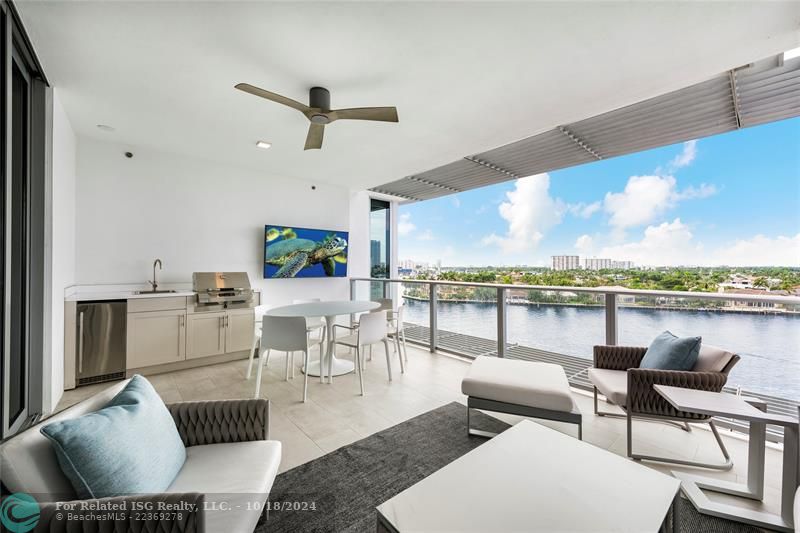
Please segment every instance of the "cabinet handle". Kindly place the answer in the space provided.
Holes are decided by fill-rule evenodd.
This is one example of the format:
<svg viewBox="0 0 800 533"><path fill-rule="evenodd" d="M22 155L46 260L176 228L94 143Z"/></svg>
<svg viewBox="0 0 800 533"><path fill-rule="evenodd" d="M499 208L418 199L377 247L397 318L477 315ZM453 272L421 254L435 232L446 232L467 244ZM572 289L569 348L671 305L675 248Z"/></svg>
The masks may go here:
<svg viewBox="0 0 800 533"><path fill-rule="evenodd" d="M79 321L78 344L78 374L82 373L83 361L83 349L84 343L83 339L84 329L84 312L82 311L79 315Z"/></svg>

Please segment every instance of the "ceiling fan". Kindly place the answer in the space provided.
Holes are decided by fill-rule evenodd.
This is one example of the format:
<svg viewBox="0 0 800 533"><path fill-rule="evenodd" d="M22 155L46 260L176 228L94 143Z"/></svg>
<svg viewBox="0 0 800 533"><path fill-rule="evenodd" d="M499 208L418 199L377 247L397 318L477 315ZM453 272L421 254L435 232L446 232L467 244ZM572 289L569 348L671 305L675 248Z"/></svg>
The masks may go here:
<svg viewBox="0 0 800 533"><path fill-rule="evenodd" d="M307 136L304 149L321 149L325 125L337 120L362 120L392 122L398 122L398 115L395 107L374 107L339 109L330 110L330 94L327 89L320 87L314 87L310 89L309 104L308 106L290 98L244 83L239 83L234 88L298 110L311 122Z"/></svg>

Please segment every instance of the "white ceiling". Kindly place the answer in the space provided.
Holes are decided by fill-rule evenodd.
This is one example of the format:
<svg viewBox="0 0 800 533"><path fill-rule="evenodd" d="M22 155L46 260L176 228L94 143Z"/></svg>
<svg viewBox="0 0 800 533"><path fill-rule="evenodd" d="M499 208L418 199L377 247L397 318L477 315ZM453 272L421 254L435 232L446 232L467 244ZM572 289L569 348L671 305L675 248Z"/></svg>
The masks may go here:
<svg viewBox="0 0 800 533"><path fill-rule="evenodd" d="M357 189L378 185L553 128L695 83L729 69L800 45L800 2L528 3L395 3L139 2L18 2L16 3L51 84L56 88L78 135L169 151L259 169L270 174L336 183ZM398 106L400 124L341 121L328 126L322 151L302 151L308 123L301 113L232 89L237 82L247 82L305 102L309 87L320 84L332 92L332 107ZM274 143L268 151L254 148L260 138ZM115 133L99 131L96 124L113 125Z"/></svg>

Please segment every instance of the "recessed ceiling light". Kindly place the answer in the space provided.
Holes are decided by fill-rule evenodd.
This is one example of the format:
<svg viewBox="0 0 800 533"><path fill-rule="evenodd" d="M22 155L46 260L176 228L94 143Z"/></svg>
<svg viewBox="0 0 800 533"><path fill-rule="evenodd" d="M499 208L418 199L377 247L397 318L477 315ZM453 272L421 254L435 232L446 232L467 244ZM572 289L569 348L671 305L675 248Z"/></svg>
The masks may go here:
<svg viewBox="0 0 800 533"><path fill-rule="evenodd" d="M273 145L269 142L263 141L258 141L256 144L257 147L264 149L268 149Z"/></svg>
<svg viewBox="0 0 800 533"><path fill-rule="evenodd" d="M792 59L800 56L800 47L798 47L784 52L783 57L784 61Z"/></svg>
<svg viewBox="0 0 800 533"><path fill-rule="evenodd" d="M95 126L101 130L105 132L114 132L115 128L111 126L103 124L99 124Z"/></svg>

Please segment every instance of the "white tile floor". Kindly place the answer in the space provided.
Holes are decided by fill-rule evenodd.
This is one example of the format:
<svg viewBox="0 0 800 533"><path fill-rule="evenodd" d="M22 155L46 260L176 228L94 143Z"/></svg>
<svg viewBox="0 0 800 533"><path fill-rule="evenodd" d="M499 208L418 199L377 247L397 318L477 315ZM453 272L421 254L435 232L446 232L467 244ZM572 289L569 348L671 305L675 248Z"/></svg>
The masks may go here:
<svg viewBox="0 0 800 533"><path fill-rule="evenodd" d="M452 401L466 402L460 391L460 382L469 365L468 360L432 353L409 344L409 361L405 374L400 374L395 354L392 359L394 380L389 383L382 348L375 347L375 356L365 372L366 396L360 397L356 375L352 374L335 378L333 384L321 384L318 378L309 378L308 402L301 403L303 376L298 367L294 380L284 381L285 354L274 353L262 379L261 396L271 400L270 437L283 443L282 472L367 436ZM247 360L149 376L151 382L166 402L253 397L255 383L254 377L246 381ZM710 432L699 427L690 433L664 424L634 421L635 449L641 453L653 453L697 460L720 461L721 455ZM626 452L625 420L596 417L593 413L591 396L575 391L579 406L584 414L584 440L623 456ZM749 505L773 512L779 512L779 489L781 481L781 455L778 449L768 446L766 466L766 495L763 508L753 503ZM684 468L679 469L741 482L746 478L747 442L721 430L735 464L731 471L722 473ZM101 384L67 391L59 405L60 410L109 385ZM575 434L575 426L567 424L545 423L568 434ZM653 463L642 463L665 472L679 468ZM749 504L728 497L712 496L743 505ZM517 417L502 417L513 424Z"/></svg>

